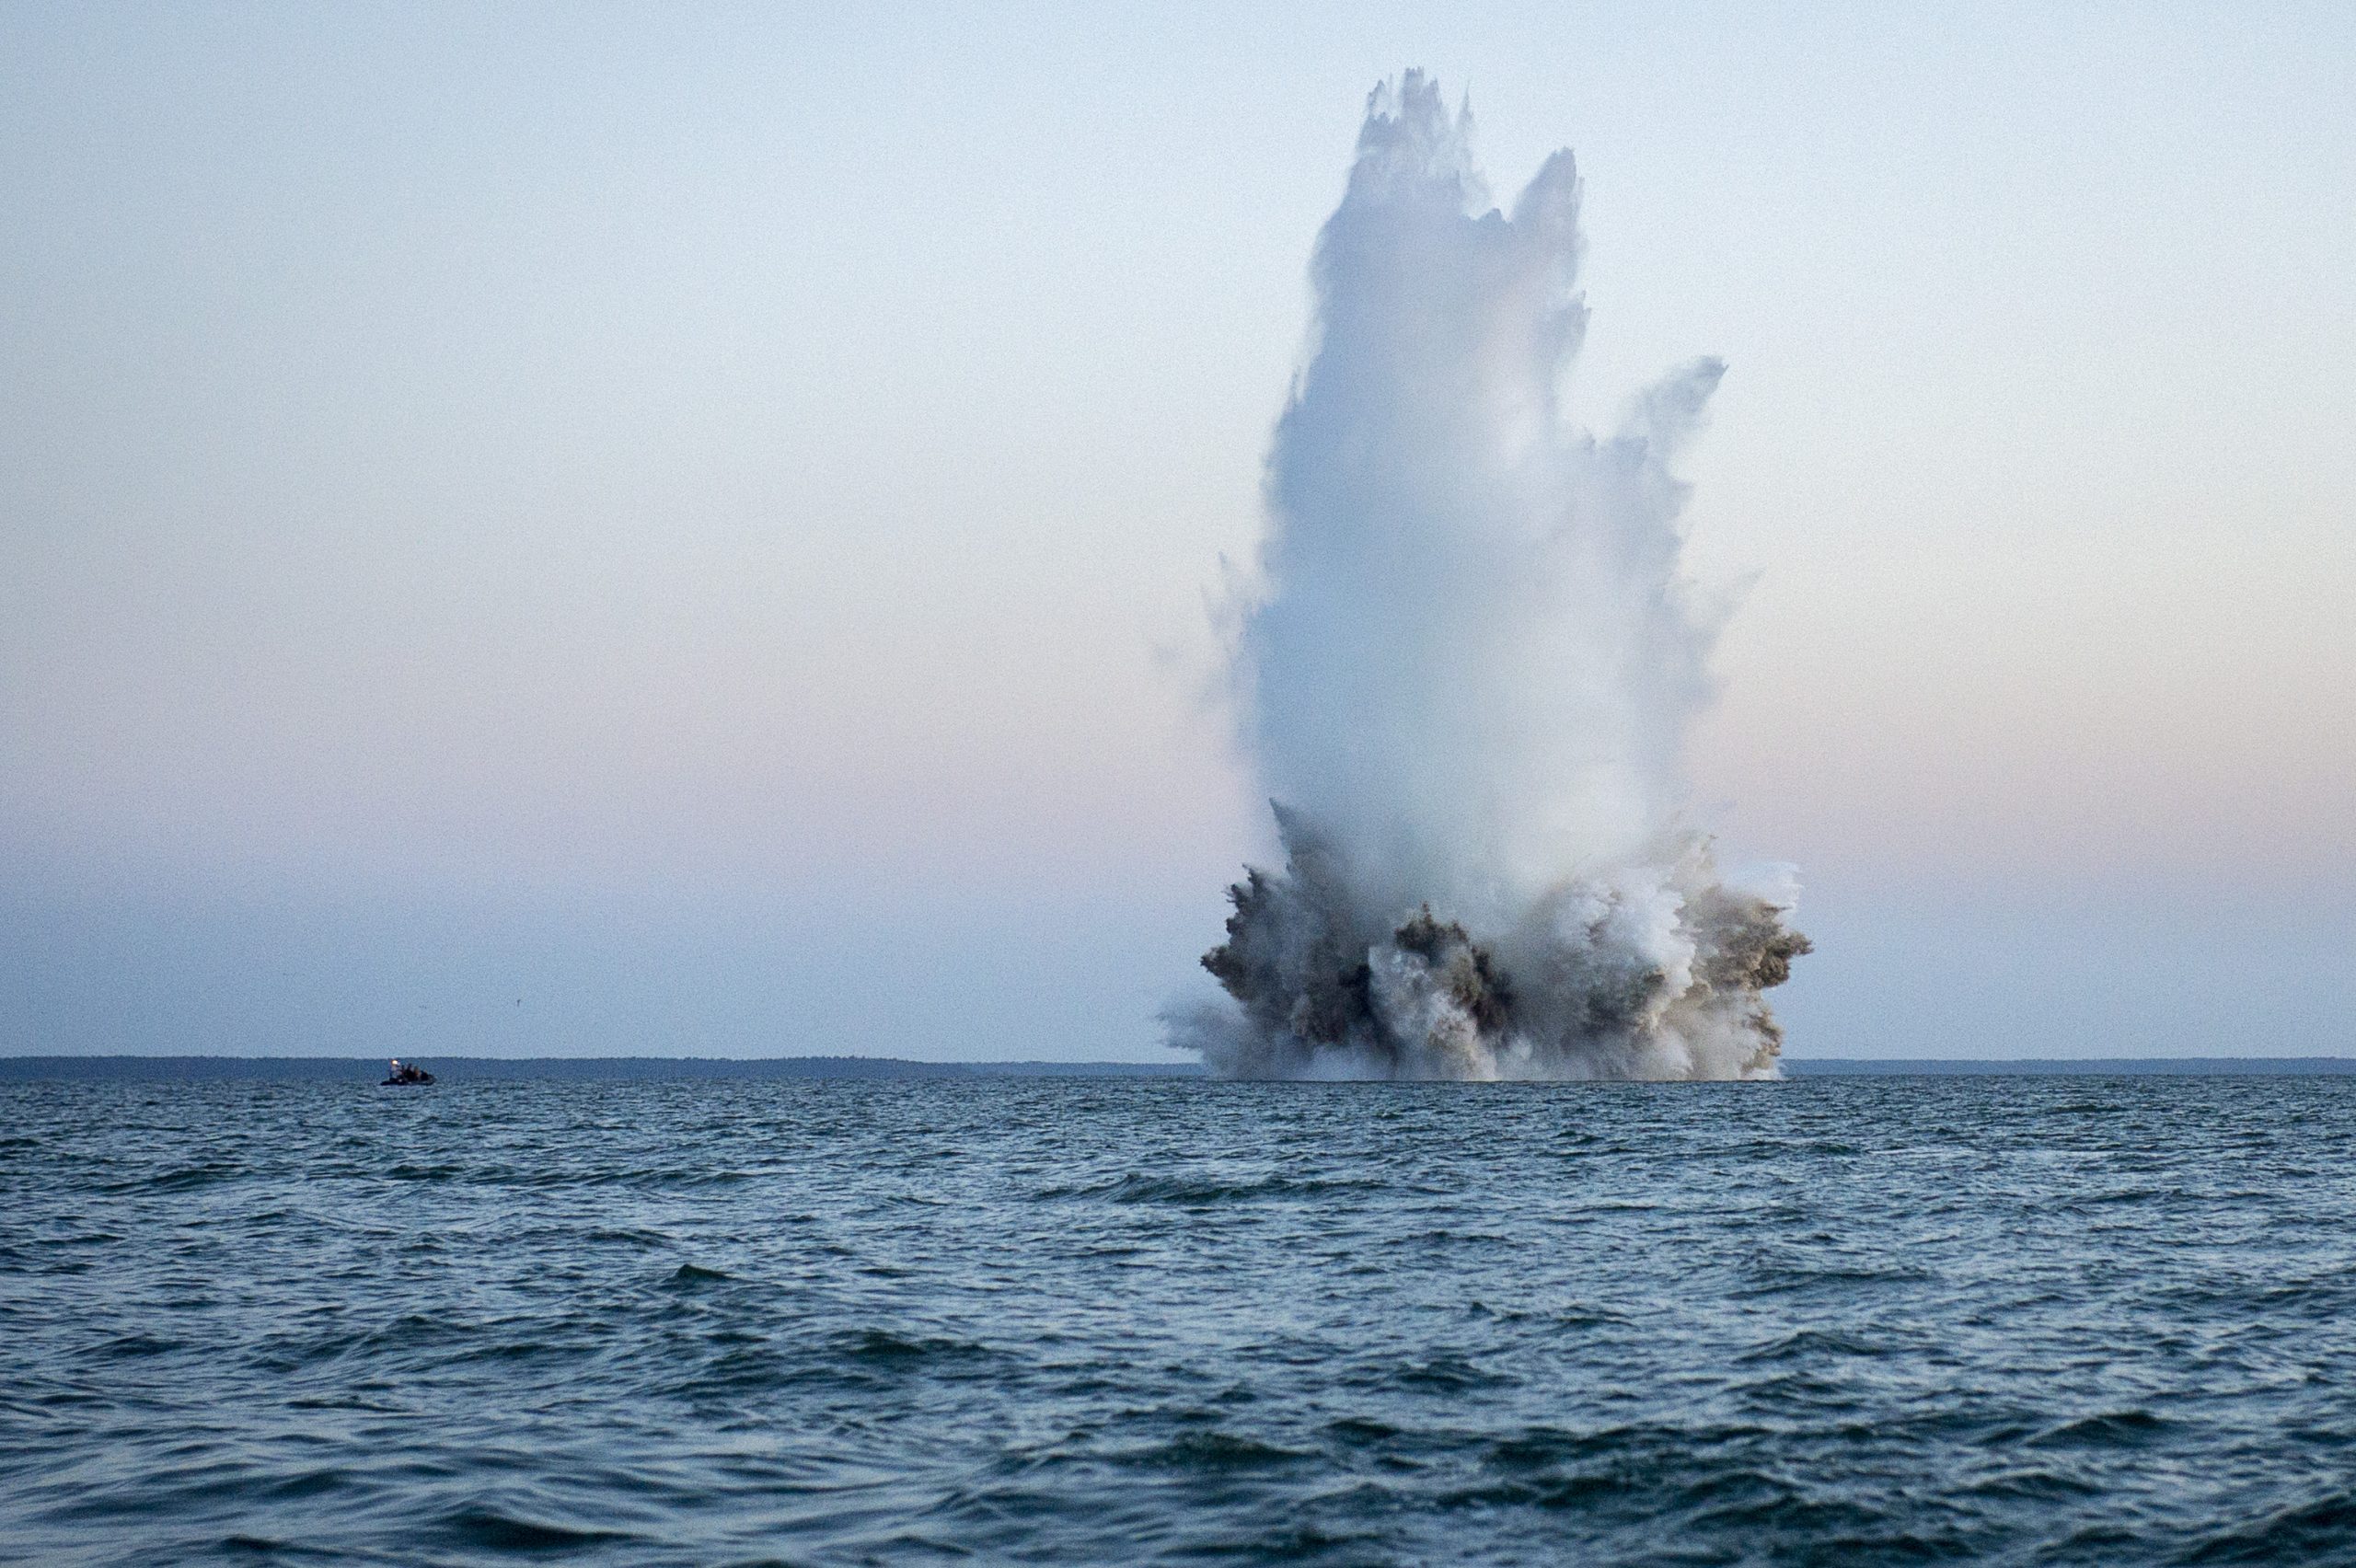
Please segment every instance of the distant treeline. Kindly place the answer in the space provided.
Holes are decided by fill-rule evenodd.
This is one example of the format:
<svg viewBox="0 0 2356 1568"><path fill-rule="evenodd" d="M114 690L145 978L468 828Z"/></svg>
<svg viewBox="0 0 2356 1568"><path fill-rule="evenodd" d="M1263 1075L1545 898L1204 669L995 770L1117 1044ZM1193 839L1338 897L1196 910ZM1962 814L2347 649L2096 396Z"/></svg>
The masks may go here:
<svg viewBox="0 0 2356 1568"><path fill-rule="evenodd" d="M759 1058L581 1057L495 1058L450 1056L416 1059L445 1081L510 1079L605 1081L608 1080L864 1078L915 1079L1000 1077L1201 1077L1200 1066L1176 1060L1164 1064L1026 1062L943 1063L853 1056ZM383 1058L179 1056L50 1056L0 1057L0 1081L342 1081L382 1078L387 1066Z"/></svg>
<svg viewBox="0 0 2356 1568"><path fill-rule="evenodd" d="M1000 1078L1200 1078L1200 1065L1179 1061L1151 1064L1067 1062L944 1063L855 1056L807 1056L771 1058L625 1057L420 1058L421 1063L445 1080L932 1079ZM1790 1077L2240 1075L2245 1076L2340 1076L2356 1074L2356 1057L2251 1057L1996 1060L1802 1059L1784 1062ZM0 1056L0 1081L373 1081L382 1077L387 1064L376 1057L71 1056Z"/></svg>
<svg viewBox="0 0 2356 1568"><path fill-rule="evenodd" d="M1784 1070L1789 1077L1865 1076L2338 1076L2356 1074L2356 1057L2182 1057L2178 1058L1999 1059L1784 1059Z"/></svg>

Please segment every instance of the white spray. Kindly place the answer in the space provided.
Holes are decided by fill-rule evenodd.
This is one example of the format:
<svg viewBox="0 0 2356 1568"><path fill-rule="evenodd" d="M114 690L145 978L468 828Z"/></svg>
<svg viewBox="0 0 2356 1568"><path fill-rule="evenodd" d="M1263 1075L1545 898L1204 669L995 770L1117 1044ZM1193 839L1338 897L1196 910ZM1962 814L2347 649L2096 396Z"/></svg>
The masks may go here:
<svg viewBox="0 0 2356 1568"><path fill-rule="evenodd" d="M1260 594L1242 613L1236 666L1246 730L1288 859L1282 872L1252 870L1232 890L1227 940L1203 960L1230 999L1172 1020L1173 1039L1230 1076L1642 1078L1773 1077L1781 1036L1761 997L1807 942L1785 927L1790 885L1735 889L1719 876L1707 836L1680 824L1685 736L1713 692L1707 664L1717 617L1698 602L1680 568L1682 486L1669 470L1724 370L1715 359L1684 365L1644 395L1626 431L1604 442L1565 424L1555 394L1588 318L1576 284L1579 182L1568 151L1553 154L1506 215L1493 207L1469 154L1470 110L1449 116L1436 85L1413 70L1372 94L1345 194L1317 244L1317 338L1274 437Z"/></svg>

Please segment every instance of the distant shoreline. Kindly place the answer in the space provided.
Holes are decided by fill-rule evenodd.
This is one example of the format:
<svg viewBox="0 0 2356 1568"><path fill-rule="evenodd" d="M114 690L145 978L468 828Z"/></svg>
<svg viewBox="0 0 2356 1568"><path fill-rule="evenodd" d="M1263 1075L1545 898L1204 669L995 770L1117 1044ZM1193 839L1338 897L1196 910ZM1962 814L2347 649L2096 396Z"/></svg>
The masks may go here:
<svg viewBox="0 0 2356 1568"><path fill-rule="evenodd" d="M445 1080L516 1079L599 1081L723 1079L1053 1078L1200 1077L1203 1069L1194 1063L1145 1064L1027 1061L995 1063L933 1062L864 1056L809 1056L755 1058L615 1056L502 1058L420 1055L415 1059ZM165 1055L47 1056L0 1056L0 1081L183 1081L187 1080L331 1081L381 1078L387 1061L383 1057L324 1057Z"/></svg>
<svg viewBox="0 0 2356 1568"><path fill-rule="evenodd" d="M667 1057L554 1057L497 1058L446 1055L418 1058L446 1080L643 1081L647 1080L935 1079L1006 1078L1191 1078L1205 1076L1195 1063L1050 1062L931 1062L882 1057L819 1056L757 1058ZM1784 1062L1787 1077L2119 1076L2356 1076L2356 1057L2315 1056L2043 1059L1802 1059ZM129 1055L0 1055L0 1082L347 1081L375 1078L384 1069L382 1057Z"/></svg>

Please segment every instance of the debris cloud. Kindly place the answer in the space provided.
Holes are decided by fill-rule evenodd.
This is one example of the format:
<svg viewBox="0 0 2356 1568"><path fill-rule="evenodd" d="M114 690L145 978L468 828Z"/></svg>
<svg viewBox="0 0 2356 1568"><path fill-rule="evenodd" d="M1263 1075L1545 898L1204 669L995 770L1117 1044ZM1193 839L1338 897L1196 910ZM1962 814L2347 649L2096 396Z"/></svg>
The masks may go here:
<svg viewBox="0 0 2356 1568"><path fill-rule="evenodd" d="M1784 922L1795 899L1788 868L1738 884L1718 870L1708 836L1681 821L1685 738L1714 691L1707 663L1723 610L1691 586L1681 567L1683 486L1671 472L1725 368L1708 358L1675 369L1637 399L1623 430L1603 440L1568 425L1557 397L1588 321L1578 285L1580 180L1568 150L1552 156L1506 213L1494 206L1472 156L1470 108L1449 112L1435 82L1413 70L1372 93L1344 200L1322 230L1315 253L1316 337L1276 432L1268 466L1269 524L1255 594L1241 613L1234 674L1247 743L1276 811L1283 869L1252 869L1232 889L1226 940L1203 958L1226 997L1171 1019L1172 1040L1231 1077L1713 1078L1774 1076L1781 1035L1763 997L1809 944Z"/></svg>

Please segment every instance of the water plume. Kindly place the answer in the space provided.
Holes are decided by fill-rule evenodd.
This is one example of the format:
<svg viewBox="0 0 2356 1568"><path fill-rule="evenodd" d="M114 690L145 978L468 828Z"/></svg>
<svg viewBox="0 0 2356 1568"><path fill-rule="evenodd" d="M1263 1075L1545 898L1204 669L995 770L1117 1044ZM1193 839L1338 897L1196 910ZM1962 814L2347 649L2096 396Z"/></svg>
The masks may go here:
<svg viewBox="0 0 2356 1568"><path fill-rule="evenodd" d="M1695 431L1724 365L1707 358L1676 369L1638 398L1623 431L1601 440L1567 424L1556 395L1588 321L1577 282L1580 183L1569 151L1553 154L1506 213L1494 207L1470 153L1470 108L1449 113L1434 81L1413 70L1372 94L1345 196L1317 241L1315 340L1276 429L1267 467L1269 522L1256 592L1240 615L1234 667L1246 741L1275 808L1284 869L1252 869L1232 889L1226 940L1203 958L1226 998L1172 1020L1172 1039L1228 1076L1646 1078L1773 1077L1782 1037L1763 997L1808 943L1784 923L1794 900L1788 870L1738 887L1718 871L1708 836L1681 822L1685 738L1714 691L1707 663L1722 610L1692 587L1681 567L1683 486L1669 466Z"/></svg>

